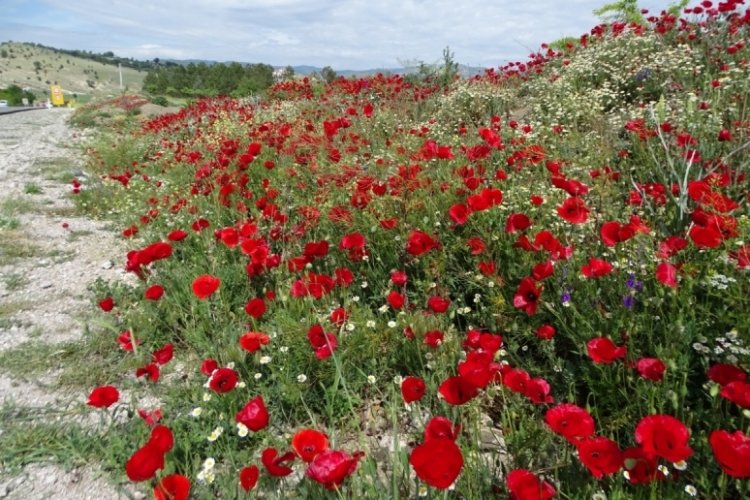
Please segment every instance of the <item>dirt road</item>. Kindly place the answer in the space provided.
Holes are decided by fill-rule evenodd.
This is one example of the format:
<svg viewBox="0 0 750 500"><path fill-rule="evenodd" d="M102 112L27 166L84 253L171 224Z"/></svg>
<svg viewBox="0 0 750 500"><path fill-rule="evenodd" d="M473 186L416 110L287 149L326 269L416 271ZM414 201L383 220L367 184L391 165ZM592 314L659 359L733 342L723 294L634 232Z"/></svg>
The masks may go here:
<svg viewBox="0 0 750 500"><path fill-rule="evenodd" d="M80 148L81 132L72 129L65 124L72 111L65 109L52 109L0 116L0 356L7 361L45 345L75 342L83 335L85 319L92 309L86 287L99 277L109 281L121 279L121 266L109 260L123 253L112 230L105 229L105 223L78 216L69 195L71 191L70 178L84 178ZM85 388L61 388L57 383L59 369L46 369L43 365L23 376L7 362L0 366L0 402L4 416L0 423L0 444L22 425L33 426L55 410L83 407L87 394ZM44 462L44 456L34 456L22 471L6 469L0 461L0 498L32 500L37 499L112 499L133 497L133 493L122 492L98 471L96 463L68 471L58 465ZM23 421L16 421L7 415L20 415Z"/></svg>

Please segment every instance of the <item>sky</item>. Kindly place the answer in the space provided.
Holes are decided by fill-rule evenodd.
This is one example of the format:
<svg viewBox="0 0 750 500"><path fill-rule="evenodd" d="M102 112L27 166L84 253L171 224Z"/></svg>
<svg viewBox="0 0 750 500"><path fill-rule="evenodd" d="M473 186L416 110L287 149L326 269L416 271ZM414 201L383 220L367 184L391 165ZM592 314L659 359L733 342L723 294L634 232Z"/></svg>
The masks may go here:
<svg viewBox="0 0 750 500"><path fill-rule="evenodd" d="M443 49L448 46L458 62L471 66L496 67L511 61L524 60L543 43L567 36L581 36L600 21L591 11L604 4L603 0L203 0L0 0L0 41L31 42L58 48L88 50L95 52L113 51L118 56L139 59L198 59L270 64L274 66L299 65L330 66L337 70L360 70L378 68L395 68L420 62L432 64L441 62ZM673 2L668 0L641 0L640 5L656 14Z"/></svg>

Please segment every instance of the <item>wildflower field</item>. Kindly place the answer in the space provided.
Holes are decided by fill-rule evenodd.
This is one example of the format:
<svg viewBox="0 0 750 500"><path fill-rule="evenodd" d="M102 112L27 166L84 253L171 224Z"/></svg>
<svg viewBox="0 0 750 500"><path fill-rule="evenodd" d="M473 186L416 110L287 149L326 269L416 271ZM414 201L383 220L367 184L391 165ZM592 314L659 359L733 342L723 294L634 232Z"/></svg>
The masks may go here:
<svg viewBox="0 0 750 500"><path fill-rule="evenodd" d="M517 498L740 498L750 496L750 221L748 217L750 158L750 11L741 0L729 0L649 17L644 24L616 22L597 26L579 39L541 49L527 60L448 84L393 76L337 80L326 86L303 79L276 84L259 103L219 98L198 101L174 114L103 131L89 150L91 180L73 183L77 203L115 220L132 251L115 258L138 278L131 283L97 283L95 293L100 312L94 334L120 372L91 381L90 405L127 418L114 418L103 440L112 440L121 476L147 484L157 498Z"/></svg>

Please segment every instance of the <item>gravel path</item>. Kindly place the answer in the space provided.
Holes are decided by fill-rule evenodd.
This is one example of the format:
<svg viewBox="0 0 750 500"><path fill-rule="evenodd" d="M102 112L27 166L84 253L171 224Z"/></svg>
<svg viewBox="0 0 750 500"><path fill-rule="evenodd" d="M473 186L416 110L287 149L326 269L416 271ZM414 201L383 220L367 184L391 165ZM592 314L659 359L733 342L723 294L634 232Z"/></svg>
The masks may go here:
<svg viewBox="0 0 750 500"><path fill-rule="evenodd" d="M84 327L83 319L92 311L86 288L99 277L109 282L123 278L122 266L113 264L109 259L124 254L124 248L102 222L77 216L68 195L72 187L64 181L65 177L85 177L80 168L82 161L77 145L82 141L81 134L65 125L71 113L68 109L52 109L0 116L0 352L17 348L25 343L57 343L73 341L81 337ZM67 471L57 465L41 463L27 466L20 474L9 475L0 467L0 499L104 499L131 498L133 493L123 494L99 472L95 463L83 468ZM51 392L44 387L55 383L57 373L50 371L32 380L19 380L0 365L0 406L25 408L62 409L74 402L85 401L86 394ZM0 435L4 425L0 421Z"/></svg>

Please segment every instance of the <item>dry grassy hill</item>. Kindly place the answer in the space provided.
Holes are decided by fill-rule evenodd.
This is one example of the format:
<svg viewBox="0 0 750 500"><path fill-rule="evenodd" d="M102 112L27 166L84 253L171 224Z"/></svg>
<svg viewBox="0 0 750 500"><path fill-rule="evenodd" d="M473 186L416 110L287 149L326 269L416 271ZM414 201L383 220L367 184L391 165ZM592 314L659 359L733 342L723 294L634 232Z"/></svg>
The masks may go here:
<svg viewBox="0 0 750 500"><path fill-rule="evenodd" d="M115 95L120 92L120 84L117 66L104 64L91 60L72 56L49 49L23 43L5 42L0 44L0 88L13 84L32 91L39 96L48 95L50 85L55 84L61 85L66 94L77 94L83 101L88 97L99 97ZM146 72L122 67L123 87L131 91L140 91Z"/></svg>

